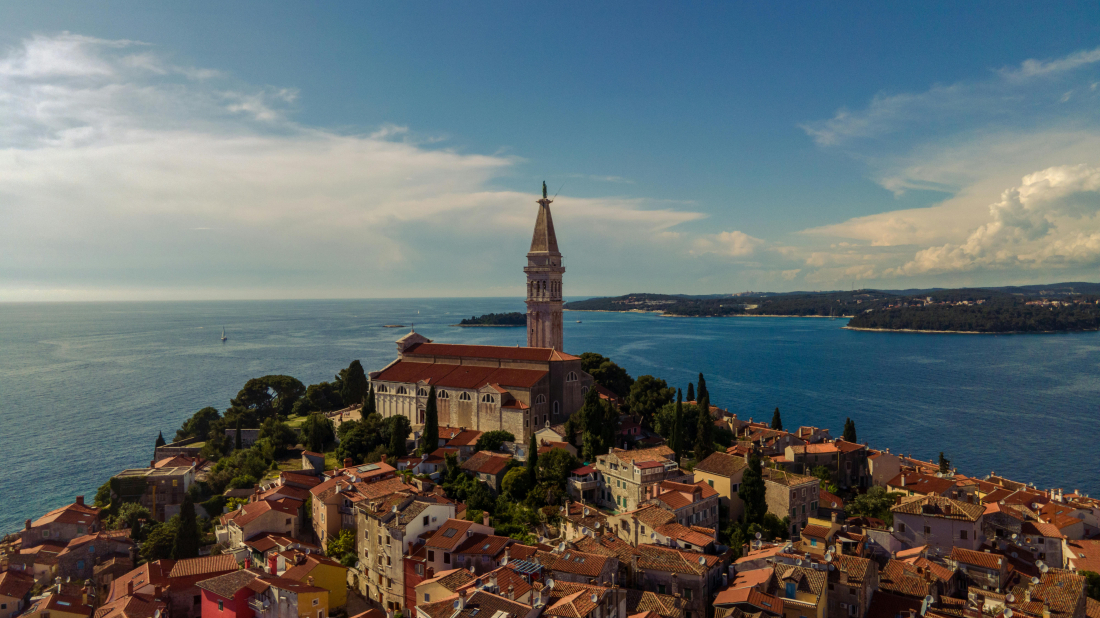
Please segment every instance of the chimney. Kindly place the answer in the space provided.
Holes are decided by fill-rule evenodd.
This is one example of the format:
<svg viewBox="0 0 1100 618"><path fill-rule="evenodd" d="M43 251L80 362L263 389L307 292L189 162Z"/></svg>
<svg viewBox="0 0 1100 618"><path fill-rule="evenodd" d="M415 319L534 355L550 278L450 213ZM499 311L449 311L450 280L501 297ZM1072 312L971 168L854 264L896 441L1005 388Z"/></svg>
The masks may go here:
<svg viewBox="0 0 1100 618"><path fill-rule="evenodd" d="M464 609L466 602L466 598L468 589L463 589L459 591L459 596L456 601L458 610Z"/></svg>
<svg viewBox="0 0 1100 618"><path fill-rule="evenodd" d="M348 457L344 459L343 463L345 468L349 468L353 466L353 462L352 458Z"/></svg>
<svg viewBox="0 0 1100 618"><path fill-rule="evenodd" d="M430 579L434 578L434 567L428 566L426 570L426 579Z"/></svg>
<svg viewBox="0 0 1100 618"><path fill-rule="evenodd" d="M482 523L485 526L489 526L489 515L487 512L483 512Z"/></svg>
<svg viewBox="0 0 1100 618"><path fill-rule="evenodd" d="M134 588L133 581L131 580L127 582L127 595L131 595L131 597L134 593Z"/></svg>
<svg viewBox="0 0 1100 618"><path fill-rule="evenodd" d="M901 475L901 480L900 478L901 486L904 487L905 485L905 475Z"/></svg>
<svg viewBox="0 0 1100 618"><path fill-rule="evenodd" d="M514 586L513 584L509 584L506 598L507 598L514 601L514 597L515 595L514 590Z"/></svg>
<svg viewBox="0 0 1100 618"><path fill-rule="evenodd" d="M78 495L80 496L76 496L76 504L82 506L84 505L84 496L82 495Z"/></svg>
<svg viewBox="0 0 1100 618"><path fill-rule="evenodd" d="M310 586L314 586L314 581L315 581L313 576L308 576L307 579L307 584Z"/></svg>
<svg viewBox="0 0 1100 618"><path fill-rule="evenodd" d="M381 457L381 463L385 464L387 455L386 454L382 454Z"/></svg>
<svg viewBox="0 0 1100 618"><path fill-rule="evenodd" d="M31 528L31 523L32 523L30 519L26 519L28 520L25 520L25 530L30 530Z"/></svg>
<svg viewBox="0 0 1100 618"><path fill-rule="evenodd" d="M504 558L502 562L502 566L506 566L510 561L510 547L506 545L504 552Z"/></svg>

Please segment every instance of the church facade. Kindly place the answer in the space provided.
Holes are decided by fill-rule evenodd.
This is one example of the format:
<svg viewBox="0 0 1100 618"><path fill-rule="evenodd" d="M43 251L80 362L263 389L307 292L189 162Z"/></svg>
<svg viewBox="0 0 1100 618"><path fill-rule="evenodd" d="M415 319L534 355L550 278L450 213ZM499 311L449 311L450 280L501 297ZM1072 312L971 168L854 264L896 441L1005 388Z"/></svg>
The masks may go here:
<svg viewBox="0 0 1100 618"><path fill-rule="evenodd" d="M506 430L525 443L534 431L547 426L561 423L581 407L588 390L594 386L592 377L581 370L581 358L563 353L562 276L564 272L544 183L530 251L527 255L527 347L488 346L436 343L415 332L408 333L397 342L398 358L380 371L370 373L369 377L374 387L378 412L385 417L396 415L407 416L416 431L422 426L431 386L436 388L439 425L482 431Z"/></svg>

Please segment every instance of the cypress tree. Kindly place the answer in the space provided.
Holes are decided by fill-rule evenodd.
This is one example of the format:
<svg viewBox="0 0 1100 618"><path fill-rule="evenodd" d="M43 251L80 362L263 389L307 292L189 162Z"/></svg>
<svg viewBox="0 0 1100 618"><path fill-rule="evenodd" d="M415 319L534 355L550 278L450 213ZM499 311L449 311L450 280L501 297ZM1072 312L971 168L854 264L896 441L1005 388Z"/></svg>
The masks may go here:
<svg viewBox="0 0 1100 618"><path fill-rule="evenodd" d="M242 449L242 422L240 417L238 416L235 423L235 449L239 450Z"/></svg>
<svg viewBox="0 0 1100 618"><path fill-rule="evenodd" d="M430 453L434 451L438 448L439 433L438 422L438 411L437 396L434 384L429 388L428 399L425 411L425 422L422 433L421 444L421 453Z"/></svg>
<svg viewBox="0 0 1100 618"><path fill-rule="evenodd" d="M777 406L774 411L773 416L771 423L771 429L783 431L783 426L781 417L780 412Z"/></svg>
<svg viewBox="0 0 1100 618"><path fill-rule="evenodd" d="M603 423L603 412L598 392L595 388L591 388L586 395L583 406L579 412L581 416L584 427L582 442L581 457L587 461L592 461L599 454L602 438L601 424Z"/></svg>
<svg viewBox="0 0 1100 618"><path fill-rule="evenodd" d="M165 446L166 442L164 438L163 439L163 434L162 432L158 432L158 437L156 440L155 447Z"/></svg>
<svg viewBox="0 0 1100 618"><path fill-rule="evenodd" d="M855 443L857 442L857 436L855 424L853 420L847 417L845 424L842 439L848 442Z"/></svg>
<svg viewBox="0 0 1100 618"><path fill-rule="evenodd" d="M603 411L603 417L601 421L602 432L602 441L600 454L605 454L615 445L615 441L619 430L619 415L618 410L611 401L605 401L601 400Z"/></svg>
<svg viewBox="0 0 1100 618"><path fill-rule="evenodd" d="M739 495L745 505L744 516L746 527L754 523L761 525L767 512L766 489L762 469L762 462L754 450L748 457L748 465L743 474Z"/></svg>
<svg viewBox="0 0 1100 618"><path fill-rule="evenodd" d="M403 417L390 417L399 420L403 420L403 422L392 422L390 427L391 431L389 449L394 460L407 456L407 448L406 441L408 434L402 430L408 428L408 421Z"/></svg>
<svg viewBox="0 0 1100 618"><path fill-rule="evenodd" d="M537 480L537 466L538 460L536 436L532 431L529 442L527 460L526 458L525 466L529 481L533 488Z"/></svg>
<svg viewBox="0 0 1100 618"><path fill-rule="evenodd" d="M365 419L371 414L376 412L375 390L372 382L371 381L367 395L364 399L363 403L363 407L361 411L361 417Z"/></svg>
<svg viewBox="0 0 1100 618"><path fill-rule="evenodd" d="M695 391L694 384L689 382L686 399L688 401L695 401Z"/></svg>
<svg viewBox="0 0 1100 618"><path fill-rule="evenodd" d="M709 393L707 390L705 380L703 375L700 371L698 379L698 386L696 394L696 398L697 402L701 402L705 398L709 399Z"/></svg>
<svg viewBox="0 0 1100 618"><path fill-rule="evenodd" d="M683 422L683 403L682 392L678 388L677 395L677 399L674 416L674 419L669 447L675 452L676 462L679 463L682 455L682 431L681 426ZM689 384L689 393L691 392Z"/></svg>
<svg viewBox="0 0 1100 618"><path fill-rule="evenodd" d="M171 553L171 558L176 560L197 557L198 553L200 540L196 514L190 494L185 494L180 510L179 521Z"/></svg>
<svg viewBox="0 0 1100 618"><path fill-rule="evenodd" d="M950 471L950 460L946 459L943 452L940 451L938 465L939 463L939 472L945 474Z"/></svg>
<svg viewBox="0 0 1100 618"><path fill-rule="evenodd" d="M340 385L340 394L345 406L349 406L361 401L368 390L368 382L363 368L359 360L352 361L344 374L344 378Z"/></svg>
<svg viewBox="0 0 1100 618"><path fill-rule="evenodd" d="M701 461L714 452L714 444L713 439L714 427L713 418L709 411L709 398L703 397L699 402L698 426L697 431L694 454L696 462Z"/></svg>

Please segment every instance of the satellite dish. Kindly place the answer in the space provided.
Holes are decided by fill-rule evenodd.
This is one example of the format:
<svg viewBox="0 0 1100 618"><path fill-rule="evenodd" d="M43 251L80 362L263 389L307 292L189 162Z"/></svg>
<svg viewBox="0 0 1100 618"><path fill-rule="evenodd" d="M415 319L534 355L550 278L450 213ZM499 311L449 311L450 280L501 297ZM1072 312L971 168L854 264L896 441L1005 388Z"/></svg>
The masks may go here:
<svg viewBox="0 0 1100 618"><path fill-rule="evenodd" d="M700 565L704 565L706 564L706 560L704 556L700 556L698 560L698 561Z"/></svg>
<svg viewBox="0 0 1100 618"><path fill-rule="evenodd" d="M832 553L828 553L825 557L825 561L830 564L833 560L833 556Z"/></svg>
<svg viewBox="0 0 1100 618"><path fill-rule="evenodd" d="M1012 610L1007 608L1006 608L1003 614L1005 618L1012 618L1013 614Z"/></svg>
<svg viewBox="0 0 1100 618"><path fill-rule="evenodd" d="M596 522L595 527L597 530L599 529L601 525L600 522Z"/></svg>
<svg viewBox="0 0 1100 618"><path fill-rule="evenodd" d="M1018 535L1015 533L1014 532L1011 536L1011 537L1013 540L1017 539Z"/></svg>
<svg viewBox="0 0 1100 618"><path fill-rule="evenodd" d="M1049 571L1049 569L1048 565L1044 564L1043 563L1040 567L1041 572L1045 574Z"/></svg>
<svg viewBox="0 0 1100 618"><path fill-rule="evenodd" d="M1032 577L1031 580L1030 580L1033 585L1036 585L1040 583L1040 579L1037 577Z"/></svg>
<svg viewBox="0 0 1100 618"><path fill-rule="evenodd" d="M1014 594L1010 593L1009 592L1006 596L1006 602L1011 603L1015 602L1015 599Z"/></svg>
<svg viewBox="0 0 1100 618"><path fill-rule="evenodd" d="M1012 552L1011 553L1011 557L1014 558L1018 558L1018 553L1014 551Z"/></svg>
<svg viewBox="0 0 1100 618"><path fill-rule="evenodd" d="M758 539L758 540L762 538L762 533L758 531L759 532L755 533L755 538Z"/></svg>
<svg viewBox="0 0 1100 618"><path fill-rule="evenodd" d="M1035 564L1036 566L1037 567L1041 569L1044 565L1043 561L1041 560L1036 560Z"/></svg>
<svg viewBox="0 0 1100 618"><path fill-rule="evenodd" d="M833 571L835 569L835 565L829 564L827 566L829 571Z"/></svg>
<svg viewBox="0 0 1100 618"><path fill-rule="evenodd" d="M802 559L798 559L796 562L796 563L798 566L802 566L803 565L803 561Z"/></svg>
<svg viewBox="0 0 1100 618"><path fill-rule="evenodd" d="M590 514L590 510L587 508L584 509L584 514L585 516L589 516Z"/></svg>
<svg viewBox="0 0 1100 618"><path fill-rule="evenodd" d="M547 582L547 586L552 589L555 587L555 581L552 579L548 579Z"/></svg>

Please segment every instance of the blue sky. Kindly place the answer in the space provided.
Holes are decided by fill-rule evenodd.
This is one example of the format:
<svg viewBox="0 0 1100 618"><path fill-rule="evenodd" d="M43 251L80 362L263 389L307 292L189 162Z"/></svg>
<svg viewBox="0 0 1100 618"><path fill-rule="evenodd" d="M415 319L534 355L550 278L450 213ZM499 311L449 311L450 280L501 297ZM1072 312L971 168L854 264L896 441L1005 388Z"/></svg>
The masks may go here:
<svg viewBox="0 0 1100 618"><path fill-rule="evenodd" d="M888 288L1095 280L1100 260L1100 10L1095 3L866 3L862 4L666 3L231 3L48 3L0 5L0 300L353 297L522 295L522 263L541 180L560 193L554 207L570 296L639 291L700 293L863 287Z"/></svg>

